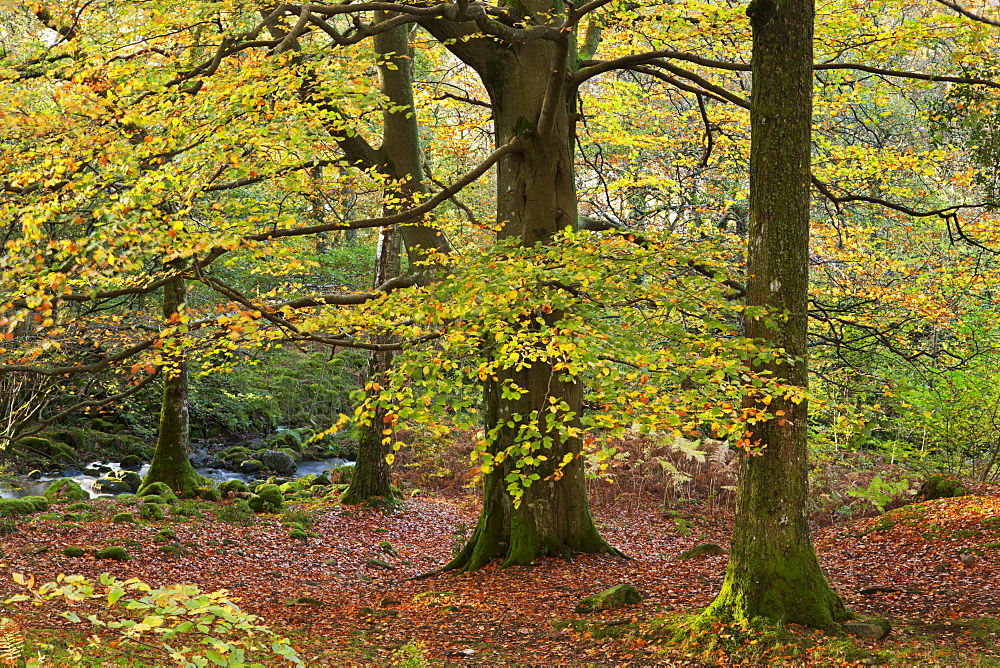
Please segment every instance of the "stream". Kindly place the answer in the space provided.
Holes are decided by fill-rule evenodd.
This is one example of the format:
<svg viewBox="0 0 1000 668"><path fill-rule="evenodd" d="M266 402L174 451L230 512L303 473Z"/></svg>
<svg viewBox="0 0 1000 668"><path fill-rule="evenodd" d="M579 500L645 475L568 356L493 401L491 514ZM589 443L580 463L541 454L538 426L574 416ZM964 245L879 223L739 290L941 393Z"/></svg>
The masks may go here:
<svg viewBox="0 0 1000 668"><path fill-rule="evenodd" d="M99 476L94 476L81 473L74 475L59 475L51 476L45 475L36 480L31 480L22 475L12 481L0 483L0 498L18 498L31 495L42 495L52 482L67 476L79 483L81 487L89 493L92 498L109 495L97 492L92 488L95 481L113 471L121 470L118 462L108 462L100 460L88 464L85 468L102 470ZM309 475L316 475L333 468L348 465L354 465L352 461L337 458L323 460L298 462L294 478L300 478ZM258 479L255 475L215 468L195 468L198 473L217 482L236 479L249 483ZM143 477L149 469L149 464L144 464L137 472Z"/></svg>

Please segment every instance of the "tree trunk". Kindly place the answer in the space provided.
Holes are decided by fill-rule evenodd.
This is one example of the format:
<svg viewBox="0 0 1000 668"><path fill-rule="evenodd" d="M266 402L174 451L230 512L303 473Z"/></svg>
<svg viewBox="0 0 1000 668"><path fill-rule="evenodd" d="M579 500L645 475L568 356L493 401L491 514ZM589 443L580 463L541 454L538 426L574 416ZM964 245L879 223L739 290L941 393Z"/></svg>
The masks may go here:
<svg viewBox="0 0 1000 668"><path fill-rule="evenodd" d="M747 305L764 307L777 319L788 318L777 326L768 326L763 319L748 318L746 334L794 357L794 363L757 365L756 371L771 371L779 381L804 388L807 383L807 322L812 52L813 0L754 0L747 11L753 29L750 194ZM829 629L850 616L838 595L830 588L820 568L810 536L807 506L807 402L775 397L766 408L777 417L752 426L748 441L761 452L742 459L732 547L723 588L704 615L725 620L762 618ZM747 396L743 401L748 407L764 408L761 396Z"/></svg>
<svg viewBox="0 0 1000 668"><path fill-rule="evenodd" d="M189 431L188 378L187 363L182 358L165 378L162 398L159 431L153 459L149 470L144 478L140 490L156 482L164 483L181 496L195 496L203 480L190 463L188 445ZM179 278L164 286L163 305L163 316L169 321L186 299L186 286L183 278Z"/></svg>
<svg viewBox="0 0 1000 668"><path fill-rule="evenodd" d="M539 419L536 440L550 440L551 445L541 451L548 459L537 466L520 466L522 475L538 477L525 489L517 507L507 487L507 477L519 455L513 454L486 474L484 506L470 541L445 570L475 570L500 557L504 566L525 565L542 555L569 557L574 552L621 554L602 539L592 521L587 500L580 439L565 437L546 417L554 399L571 419L570 426L578 426L582 400L582 385L555 372L548 363L536 362L526 369L501 372L496 380L487 380L484 389L484 427L491 440L486 451L491 454L516 450L520 428L533 418ZM575 61L570 34L561 41L540 40L520 45L492 45L490 58L474 64L483 80L493 106L497 146L520 136L523 149L499 162L497 175L499 238L516 238L522 246L544 243L560 230L577 227L577 205L573 161L573 128L569 113L573 101L564 85L567 65ZM501 389L510 382L527 391L519 399L505 398ZM529 9L541 16L555 8L546 0L536 0ZM572 459L559 473L555 470L568 454ZM559 312L545 316L550 324L559 318Z"/></svg>
<svg viewBox="0 0 1000 668"><path fill-rule="evenodd" d="M374 501L392 503L391 476L391 467L385 456L392 451L391 446L383 443L383 428L392 427L385 422L387 411L376 403L370 423L359 425L357 458L350 485L341 498L342 504L353 505ZM380 229L376 258L375 287L400 273L400 234L394 226ZM390 351L372 351L369 358L367 379L372 384L368 394L377 397L379 393L375 384L382 384L386 375L391 369L394 353ZM374 339L379 343L388 343L392 341L391 335L381 334Z"/></svg>
<svg viewBox="0 0 1000 668"><path fill-rule="evenodd" d="M389 101L383 115L383 141L379 150L382 172L398 181L385 192L385 200L394 203L383 207L384 213L390 214L413 205L414 195L427 191L421 177L421 155L412 88L412 67L407 26L401 26L374 36L374 45L378 62L381 91ZM371 417L371 424L360 424L357 459L351 484L341 499L341 503L353 505L377 499L391 500L391 468L385 457L393 450L384 442L383 430L392 427L385 422L386 410L377 406ZM402 233L397 227L384 228L380 231L373 284L376 288L386 281L400 274L401 237L406 236L408 257L413 271L417 270L415 263L423 258L426 253L447 250L446 242L438 230L429 225L408 225ZM368 364L369 396L376 398L385 375L390 371L394 355L392 351L372 351ZM381 334L374 338L375 343L386 344L394 342L390 334ZM387 19L391 15L378 11L378 19Z"/></svg>

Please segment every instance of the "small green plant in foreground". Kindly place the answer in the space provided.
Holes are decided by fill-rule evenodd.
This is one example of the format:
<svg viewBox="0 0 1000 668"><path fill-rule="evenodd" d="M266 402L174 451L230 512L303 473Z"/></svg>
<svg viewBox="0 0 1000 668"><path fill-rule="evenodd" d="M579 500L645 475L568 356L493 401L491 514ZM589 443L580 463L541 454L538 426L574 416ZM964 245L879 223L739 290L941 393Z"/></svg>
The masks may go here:
<svg viewBox="0 0 1000 668"><path fill-rule="evenodd" d="M27 591L8 598L6 604L25 602L63 608L58 614L70 622L89 626L86 646L69 648L72 659L81 662L108 647L133 643L138 652L154 652L156 659L166 664L195 668L203 666L264 666L252 661L252 656L270 659L265 665L276 665L273 660L278 657L296 666L305 666L288 641L261 623L261 617L241 611L224 590L204 594L197 586L179 584L155 588L138 579L119 580L108 574L102 574L98 585L79 575L58 575L55 581L36 584L34 577L15 573L12 578ZM99 600L102 604L77 613L82 602ZM27 665L46 665L41 656L38 662L31 661Z"/></svg>

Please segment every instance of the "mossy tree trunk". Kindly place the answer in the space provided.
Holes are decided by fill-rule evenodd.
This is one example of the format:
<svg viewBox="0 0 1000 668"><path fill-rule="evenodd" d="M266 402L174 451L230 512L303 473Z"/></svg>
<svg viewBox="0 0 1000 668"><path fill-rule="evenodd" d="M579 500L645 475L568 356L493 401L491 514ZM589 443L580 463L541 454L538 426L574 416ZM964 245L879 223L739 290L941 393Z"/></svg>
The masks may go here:
<svg viewBox="0 0 1000 668"><path fill-rule="evenodd" d="M139 490L155 482L163 482L182 496L195 496L202 481L201 476L196 472L189 459L189 429L188 374L187 363L183 358L174 361L166 373L162 398L158 437L152 463ZM180 277L164 286L163 301L163 313L168 322L175 316L186 299L186 285L184 279Z"/></svg>
<svg viewBox="0 0 1000 668"><path fill-rule="evenodd" d="M391 501L391 467L385 456L392 451L390 445L383 443L383 430L391 427L386 421L387 411L376 404L370 423L359 425L357 458L350 485L341 498L343 504L354 505L380 499ZM399 274L401 245L399 232L394 226L380 230L376 257L375 286ZM369 393L377 396L379 391L375 389L391 369L394 354L391 350L371 351L368 364L367 376L370 386ZM374 339L380 343L391 343L391 335L381 334Z"/></svg>
<svg viewBox="0 0 1000 668"><path fill-rule="evenodd" d="M376 35L373 39L377 58L381 92L387 97L387 105L383 115L383 142L378 150L380 171L395 182L386 190L384 213L389 214L411 206L416 195L427 192L421 176L422 160L412 86L412 65L407 26L401 26ZM341 499L342 504L357 504L376 499L391 499L391 467L385 458L392 450L383 432L393 426L385 421L387 410L376 407L369 424L362 424L359 430L357 459L351 484ZM421 270L415 265L428 252L447 251L447 244L440 232L430 225L406 225L402 231L398 227L383 228L380 232L373 283L376 288L386 281L399 275L401 243L404 238L411 271ZM376 388L391 368L394 355L390 349L371 352L368 367L369 393L375 397L380 392ZM375 343L390 344L395 340L388 333L375 336ZM387 12L378 12L379 20L390 18Z"/></svg>
<svg viewBox="0 0 1000 668"><path fill-rule="evenodd" d="M498 558L504 565L527 564L540 555L569 556L574 552L620 554L599 535L590 514L586 491L580 439L564 437L557 425L545 420L553 400L562 406L569 426L578 426L582 400L582 384L555 372L549 364L535 361L529 368L501 372L496 380L487 380L484 389L484 428L495 436L487 448L491 455L515 447L521 426L533 417L539 416L537 441L550 439L551 446L539 452L548 458L538 466L520 468L525 475L538 474L538 479L525 489L517 508L507 488L507 476L516 457L510 457L486 475L484 505L477 525L466 547L445 569L475 570ZM576 59L574 35L569 31L557 39L514 44L476 37L447 42L456 28L430 21L425 27L447 44L449 49L477 71L491 99L497 147L519 138L521 150L504 158L497 167L497 221L502 225L498 236L528 246L547 242L556 232L577 226L577 197L574 170L574 124L570 117L576 99L567 85L567 72ZM526 21L561 11L562 5L551 0L530 0L504 7L511 12L523 12ZM510 381L527 391L519 399L503 398L501 388ZM551 324L562 314L535 314ZM554 470L568 454L573 458L559 473Z"/></svg>
<svg viewBox="0 0 1000 668"><path fill-rule="evenodd" d="M769 328L762 319L747 318L747 334L795 357L795 363L761 365L756 370L772 372L777 379L804 388L807 383L807 314L812 63L813 0L753 0L747 11L753 30L751 127L750 204L747 304L764 307L783 322ZM762 449L759 455L743 458L740 473L732 548L722 590L704 614L707 618L732 619L756 618L828 628L851 616L821 571L810 536L807 506L807 402L774 397L767 409L781 417L752 426L749 441ZM759 408L761 397L747 396L744 404Z"/></svg>

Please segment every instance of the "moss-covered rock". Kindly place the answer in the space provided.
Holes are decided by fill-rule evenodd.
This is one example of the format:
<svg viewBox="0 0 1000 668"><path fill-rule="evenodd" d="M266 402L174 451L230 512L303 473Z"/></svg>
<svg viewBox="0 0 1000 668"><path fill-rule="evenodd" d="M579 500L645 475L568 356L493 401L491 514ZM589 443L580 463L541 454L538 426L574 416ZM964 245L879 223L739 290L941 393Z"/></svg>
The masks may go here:
<svg viewBox="0 0 1000 668"><path fill-rule="evenodd" d="M116 478L108 477L104 477L95 481L93 485L95 491L104 494L108 494L115 495L132 491L127 483Z"/></svg>
<svg viewBox="0 0 1000 668"><path fill-rule="evenodd" d="M129 471L137 471L142 468L143 462L141 458L133 454L129 454L121 458L121 460L119 465L121 469Z"/></svg>
<svg viewBox="0 0 1000 668"><path fill-rule="evenodd" d="M11 517L27 515L36 512L35 507L32 503L20 498L16 499L10 498L0 498L0 517Z"/></svg>
<svg viewBox="0 0 1000 668"><path fill-rule="evenodd" d="M251 475L257 473L263 469L264 467L263 463L259 460L255 459L248 459L241 462L238 467L239 472L247 475Z"/></svg>
<svg viewBox="0 0 1000 668"><path fill-rule="evenodd" d="M125 548L118 546L111 546L95 552L94 556L100 559L110 559L120 561L126 561L132 558Z"/></svg>
<svg viewBox="0 0 1000 668"><path fill-rule="evenodd" d="M111 518L111 523L135 523L135 518L132 514L128 513L118 513Z"/></svg>
<svg viewBox="0 0 1000 668"><path fill-rule="evenodd" d="M72 464L74 465L78 463L78 456L75 450L69 446L61 443L51 443L48 452L49 460L57 464Z"/></svg>
<svg viewBox="0 0 1000 668"><path fill-rule="evenodd" d="M283 495L289 496L294 494L300 491L301 489L300 485L294 481L290 481L284 483L279 486L279 490L281 491Z"/></svg>
<svg viewBox="0 0 1000 668"><path fill-rule="evenodd" d="M240 446L234 446L218 453L218 457L230 464L235 464L251 457L251 453L247 448Z"/></svg>
<svg viewBox="0 0 1000 668"><path fill-rule="evenodd" d="M289 537L293 539L297 539L304 540L308 539L309 535L306 531L298 528L292 528L289 532Z"/></svg>
<svg viewBox="0 0 1000 668"><path fill-rule="evenodd" d="M621 584L609 588L601 592L582 599L577 605L574 611L578 613L585 613L619 608L640 603L642 598L637 589L633 585Z"/></svg>
<svg viewBox="0 0 1000 668"><path fill-rule="evenodd" d="M145 520L162 520L164 517L164 511L161 505L154 503L146 502L140 508L140 517Z"/></svg>
<svg viewBox="0 0 1000 668"><path fill-rule="evenodd" d="M65 546L62 551L63 555L68 557L75 558L81 557L87 554L85 550L77 546Z"/></svg>
<svg viewBox="0 0 1000 668"><path fill-rule="evenodd" d="M919 489L918 494L918 498L923 501L927 501L942 498L949 498L967 495L969 491L961 482L943 474L935 474L929 476L923 483Z"/></svg>
<svg viewBox="0 0 1000 668"><path fill-rule="evenodd" d="M26 496L21 498L21 500L31 505L33 509L33 512L43 512L49 510L49 500L43 496Z"/></svg>
<svg viewBox="0 0 1000 668"><path fill-rule="evenodd" d="M141 497L146 497L155 496L159 497L162 503L172 504L178 502L178 497L165 483L159 482L154 482L141 486L136 494Z"/></svg>
<svg viewBox="0 0 1000 668"><path fill-rule="evenodd" d="M59 503L88 500L90 496L88 492L82 489L78 483L70 478L63 478L53 482L44 493L45 498L52 503Z"/></svg>
<svg viewBox="0 0 1000 668"><path fill-rule="evenodd" d="M128 486L128 493L136 493L141 485L142 481L141 477L137 472L129 470L121 470L107 476L123 482Z"/></svg>
<svg viewBox="0 0 1000 668"><path fill-rule="evenodd" d="M21 439L17 442L17 446L31 451L40 455L46 455L50 454L51 442L48 438L34 437L26 437Z"/></svg>
<svg viewBox="0 0 1000 668"><path fill-rule="evenodd" d="M222 496L220 489L213 486L202 486L199 489L198 497L206 501L213 502L217 502L221 500Z"/></svg>
<svg viewBox="0 0 1000 668"><path fill-rule="evenodd" d="M86 511L91 511L91 505L85 502L77 502L79 503L74 503L66 507L67 511L75 512Z"/></svg>
<svg viewBox="0 0 1000 668"><path fill-rule="evenodd" d="M233 479L222 482L219 486L218 489L222 495L226 495L230 493L249 493L250 490L248 486L243 480Z"/></svg>
<svg viewBox="0 0 1000 668"><path fill-rule="evenodd" d="M844 630L853 635L868 639L879 640L887 636L891 631L891 624L887 619L881 618L875 618L873 619L858 621L850 621L842 623Z"/></svg>
<svg viewBox="0 0 1000 668"><path fill-rule="evenodd" d="M284 497L278 486L271 484L264 484L256 488L256 495L249 500L249 506L257 513L274 513L279 511L284 505Z"/></svg>

